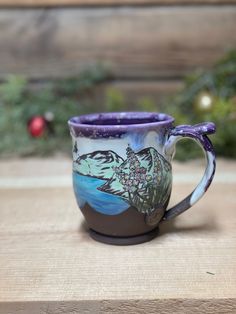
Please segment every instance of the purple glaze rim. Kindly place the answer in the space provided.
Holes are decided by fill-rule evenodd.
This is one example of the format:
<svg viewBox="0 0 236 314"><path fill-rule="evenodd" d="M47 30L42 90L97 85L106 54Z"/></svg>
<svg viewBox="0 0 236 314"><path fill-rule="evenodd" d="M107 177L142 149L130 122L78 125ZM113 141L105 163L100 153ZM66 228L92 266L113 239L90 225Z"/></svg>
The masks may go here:
<svg viewBox="0 0 236 314"><path fill-rule="evenodd" d="M172 128L173 126L174 118L168 114L155 112L149 112L131 111L129 112L121 112L99 113L95 113L71 117L68 122L70 129L74 136L80 136L97 138L98 137L119 137L124 134L130 132L150 131L161 127L168 128ZM101 124L102 121L106 121L109 120L117 120L117 123L109 124ZM118 124L122 120L127 121L124 124ZM100 122L100 124L96 124L96 120ZM140 122L135 123L133 122L139 120ZM130 123L127 122L130 120Z"/></svg>

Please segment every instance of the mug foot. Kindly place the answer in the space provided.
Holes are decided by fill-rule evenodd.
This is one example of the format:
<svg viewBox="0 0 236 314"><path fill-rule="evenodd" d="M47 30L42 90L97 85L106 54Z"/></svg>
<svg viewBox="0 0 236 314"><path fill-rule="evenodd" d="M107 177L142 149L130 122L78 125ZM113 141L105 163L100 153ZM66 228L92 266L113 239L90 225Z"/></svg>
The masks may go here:
<svg viewBox="0 0 236 314"><path fill-rule="evenodd" d="M132 245L139 244L150 241L151 240L157 236L159 232L159 228L158 227L152 230L147 233L141 235L125 237L118 237L105 235L97 232L92 229L89 229L90 237L97 241L100 242L113 245Z"/></svg>

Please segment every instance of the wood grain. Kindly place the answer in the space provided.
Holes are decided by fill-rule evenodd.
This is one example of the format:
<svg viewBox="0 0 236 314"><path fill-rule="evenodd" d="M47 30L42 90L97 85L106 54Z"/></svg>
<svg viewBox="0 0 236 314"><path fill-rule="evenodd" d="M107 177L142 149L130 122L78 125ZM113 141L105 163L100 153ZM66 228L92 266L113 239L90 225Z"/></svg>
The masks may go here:
<svg viewBox="0 0 236 314"><path fill-rule="evenodd" d="M59 302L61 301L53 302L20 302L10 303L6 302L1 304L0 313L3 314L57 314L110 314L157 314L201 314L235 314L236 310L236 299L230 299L203 300L195 299L182 300L176 299L167 299L165 300L131 300L127 301L123 300L103 301L77 301Z"/></svg>
<svg viewBox="0 0 236 314"><path fill-rule="evenodd" d="M109 90L115 90L120 91L123 95L127 103L127 107L131 110L138 104L143 101L152 101L156 106L156 110L163 109L163 104L167 101L168 97L170 97L182 89L184 84L179 80L174 80L152 81L145 81L141 80L135 81L129 81L117 81L104 85L99 92L102 96L102 94L106 95Z"/></svg>
<svg viewBox="0 0 236 314"><path fill-rule="evenodd" d="M222 183L214 183L204 198L192 209L173 221L162 225L159 237L148 243L127 247L108 246L94 241L89 238L86 227L74 199L72 188L52 188L0 189L1 206L0 211L0 314L52 314L71 313L96 314L105 313L114 314L123 313L140 314L149 313L178 314L203 313L232 314L236 312L236 216L235 183ZM5 161L3 174L11 173L23 175L22 169L30 168L37 175L44 166L48 175L53 175L59 168L61 176L68 172L69 160L61 168L58 160L53 169L53 160L40 164L36 162L33 170L33 162L19 162ZM192 187L188 184L175 185L171 202L173 204L186 195ZM199 170L199 162L192 162L177 168L187 174L192 174ZM226 171L236 172L236 163L221 162L218 167L219 172Z"/></svg>
<svg viewBox="0 0 236 314"><path fill-rule="evenodd" d="M29 6L33 7L48 6L69 6L73 5L80 6L103 6L107 5L111 6L134 5L176 5L181 4L179 5L188 4L192 5L195 4L205 4L203 5L212 4L232 4L236 3L236 0L0 0L0 6L6 6L10 7L19 6Z"/></svg>
<svg viewBox="0 0 236 314"><path fill-rule="evenodd" d="M11 73L22 74L34 78L46 78L76 75L87 66L99 62L107 65L116 78L159 78L180 77L198 67L209 67L228 49L236 46L235 28L236 24L236 6L230 6L218 7L166 7L122 8L81 9L77 8L69 9L32 9L24 10L16 9L12 10L4 9L0 10L0 58L1 62L0 73L0 79Z"/></svg>
<svg viewBox="0 0 236 314"><path fill-rule="evenodd" d="M91 97L93 102L99 105L100 111L105 110L103 105L107 99L107 95L110 91L121 92L125 102L127 110L132 110L137 109L137 104L143 101L152 101L155 106L156 104L156 110L163 110L164 104L167 103L167 99L182 89L184 85L183 81L179 80L143 80L112 80L109 82L98 84L91 92ZM32 92L41 90L47 87L50 82L46 81L41 81L37 82L31 82L29 86Z"/></svg>

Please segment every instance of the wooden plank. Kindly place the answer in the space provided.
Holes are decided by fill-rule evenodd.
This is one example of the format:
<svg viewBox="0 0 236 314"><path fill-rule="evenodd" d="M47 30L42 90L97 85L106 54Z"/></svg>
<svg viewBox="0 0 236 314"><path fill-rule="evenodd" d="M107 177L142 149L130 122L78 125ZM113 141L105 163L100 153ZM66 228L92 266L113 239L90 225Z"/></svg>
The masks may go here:
<svg viewBox="0 0 236 314"><path fill-rule="evenodd" d="M50 158L45 160L35 158L33 159L27 159L27 164L21 164L21 160L1 161L0 166L0 171L1 175L0 180L0 189L26 189L53 188L72 187L71 174L70 176L71 168L71 160L67 159L62 161L58 161ZM174 184L190 184L194 187L200 180L202 176L202 173L196 169L196 162L190 162L186 165L175 161L173 164L174 180ZM230 163L228 161L227 171L218 171L214 179L214 183L229 184L236 184L236 177L233 172L235 168L235 162ZM222 170L225 163L224 160L217 159L217 166ZM205 164L202 159L201 165L199 162L199 168L203 169ZM193 169L190 173L191 164L194 164ZM37 171L38 166L40 170ZM187 168L187 174L186 171L186 166Z"/></svg>
<svg viewBox="0 0 236 314"><path fill-rule="evenodd" d="M120 80L101 84L94 89L91 96L93 103L98 105L101 111L107 111L107 103L111 94L119 95L123 98L122 103L125 107L125 110L148 110L163 111L165 106L167 105L167 100L183 87L183 82L179 80L155 80L157 81L151 80L146 81L144 80L125 80L123 81Z"/></svg>
<svg viewBox="0 0 236 314"><path fill-rule="evenodd" d="M141 102L150 101L156 105L156 110L163 109L163 103L171 96L183 88L183 82L179 80L153 81L145 81L139 80L141 81L116 81L110 84L106 85L103 93L106 95L107 91L114 89L121 92L125 99L127 103L127 108L131 109L135 108Z"/></svg>
<svg viewBox="0 0 236 314"><path fill-rule="evenodd" d="M208 314L212 313L217 314L235 314L236 308L236 300L232 298L233 299L211 299L207 300L205 299L201 300L197 299L179 300L168 299L164 300L131 300L127 301L123 300L118 300L95 301L91 300L87 301L74 301L62 302L58 301L50 302L16 302L12 303L6 302L2 303L0 310L0 314L60 314L64 313L69 314L129 314L158 314L156 313L165 314Z"/></svg>
<svg viewBox="0 0 236 314"><path fill-rule="evenodd" d="M136 5L183 5L183 4L187 5L200 4L204 5L211 4L218 4L223 5L228 4L232 4L236 3L236 0L0 0L0 6L6 6L10 7L19 6L28 6L32 7L51 6L108 6Z"/></svg>
<svg viewBox="0 0 236 314"><path fill-rule="evenodd" d="M236 254L234 248L235 238L234 193L235 187L231 188L227 185L220 185L211 190L215 191L210 200L201 202L202 206L198 206L183 218L176 221L174 226L163 227L162 234L159 238L147 244L128 248L115 248L96 243L89 239L75 206L71 189L64 189L12 190L1 192L1 232L0 239L1 263L0 276L1 280L0 297L1 302L35 302L44 301L44 305L51 301L67 301L74 300L79 302L86 300L108 300L111 306L114 300L123 299L128 305L131 300L156 300L169 299L176 300L183 299L187 302L193 298L206 300L210 298L217 308L218 299L226 299L235 298L235 264ZM233 209L228 211L230 217L225 220L220 212L221 207L216 203L212 206L213 196L219 203L221 192L230 200L226 203ZM176 188L181 197L186 190L187 186ZM215 273L211 275L206 272Z"/></svg>
<svg viewBox="0 0 236 314"><path fill-rule="evenodd" d="M236 238L235 183L223 182L215 182L203 199L192 209L173 221L162 225L159 237L148 243L127 247L115 247L98 243L89 238L86 227L77 208L71 188L52 188L0 189L0 314L58 314L62 313L127 314L145 313L182 314L201 313L234 314L236 310L236 257L235 242ZM11 174L26 175L22 169L26 169L30 176L39 174L44 167L48 175L54 175L59 169L60 175L67 174L70 160L57 161L54 168L54 160L50 159L43 162L39 160L4 161L0 168L4 175ZM171 204L175 203L193 187L188 184L175 184ZM191 175L199 171L200 162L196 161L183 165L178 165L177 170ZM236 172L236 162L221 161L218 166L218 172ZM227 215L223 209L227 207Z"/></svg>
<svg viewBox="0 0 236 314"><path fill-rule="evenodd" d="M106 95L110 90L115 91L121 92L127 102L127 106L133 109L139 100L149 99L158 105L162 103L168 96L171 96L182 89L184 86L183 80L143 80L139 80L112 80L105 83L98 84L93 91L95 100L101 105L106 100ZM33 91L37 91L41 89L46 87L50 82L46 81L42 81L36 82L32 81L34 82L30 82L30 89Z"/></svg>
<svg viewBox="0 0 236 314"><path fill-rule="evenodd" d="M184 85L183 81L179 80L116 80L108 82L99 84L93 90L91 94L91 98L94 103L100 106L100 111L106 110L105 104L107 100L108 96L107 96L111 91L116 93L120 93L123 97L126 106L126 110L137 110L141 108L137 106L141 103L147 102L151 101L153 105L157 105L155 110L164 110L163 107L167 104L167 99L182 89ZM40 81L38 82L30 82L30 87L31 91L37 91L41 90L51 83L47 81Z"/></svg>
<svg viewBox="0 0 236 314"><path fill-rule="evenodd" d="M12 10L4 9L0 11L0 58L1 62L0 77L4 78L9 73L23 74L34 78L46 78L77 74L84 68L97 62L106 64L117 78L141 78L180 77L198 67L209 67L223 54L225 50L236 46L235 28L236 6L207 7L175 7L123 8L79 9L58 9L44 10L40 9Z"/></svg>

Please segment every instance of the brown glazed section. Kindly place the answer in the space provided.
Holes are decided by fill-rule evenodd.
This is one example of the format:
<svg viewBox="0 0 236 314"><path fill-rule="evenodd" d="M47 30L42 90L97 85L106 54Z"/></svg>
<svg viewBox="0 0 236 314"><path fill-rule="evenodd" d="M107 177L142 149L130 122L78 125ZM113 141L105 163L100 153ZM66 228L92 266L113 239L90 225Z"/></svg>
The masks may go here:
<svg viewBox="0 0 236 314"><path fill-rule="evenodd" d="M138 212L134 207L130 207L123 212L117 215L107 215L100 213L96 211L87 203L81 210L84 216L89 227L99 233L114 237L127 237L141 235L151 231L157 227L158 223L152 225L148 225L145 220L146 217L145 214ZM160 214L161 214L160 219L164 213L163 209Z"/></svg>

